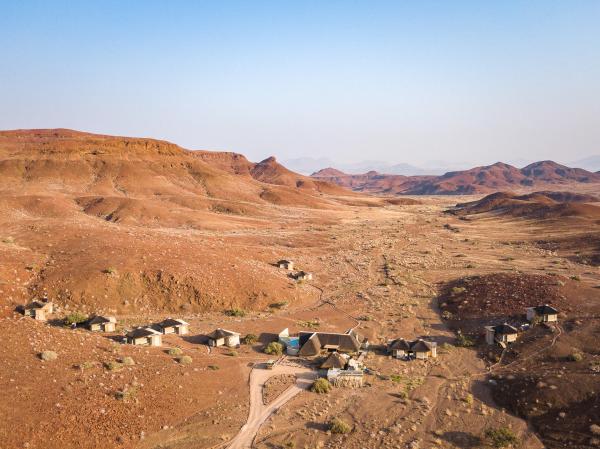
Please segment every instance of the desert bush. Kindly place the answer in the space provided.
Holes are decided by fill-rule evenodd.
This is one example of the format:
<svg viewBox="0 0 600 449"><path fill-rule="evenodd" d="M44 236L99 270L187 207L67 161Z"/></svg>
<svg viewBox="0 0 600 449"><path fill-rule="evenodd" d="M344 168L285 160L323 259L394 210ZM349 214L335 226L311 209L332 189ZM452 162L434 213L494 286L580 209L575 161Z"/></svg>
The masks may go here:
<svg viewBox="0 0 600 449"><path fill-rule="evenodd" d="M280 309L284 308L288 306L288 302L286 301L279 301L281 302L277 302L270 304L269 308Z"/></svg>
<svg viewBox="0 0 600 449"><path fill-rule="evenodd" d="M441 350L445 352L449 352L453 350L454 348L455 347L451 344L444 342L440 347Z"/></svg>
<svg viewBox="0 0 600 449"><path fill-rule="evenodd" d="M575 281L579 281L581 280L580 276L576 275L572 275L574 276L570 276L570 279Z"/></svg>
<svg viewBox="0 0 600 449"><path fill-rule="evenodd" d="M13 237L9 236L7 237L2 238L2 242L8 244L13 244L15 241Z"/></svg>
<svg viewBox="0 0 600 449"><path fill-rule="evenodd" d="M474 399L473 395L469 393L463 399L464 402L470 406L474 403Z"/></svg>
<svg viewBox="0 0 600 449"><path fill-rule="evenodd" d="M117 361L110 361L106 363L105 364L105 368L109 371L118 371L122 369L123 368L123 364Z"/></svg>
<svg viewBox="0 0 600 449"><path fill-rule="evenodd" d="M330 383L327 379L323 378L320 378L316 380L315 381L311 387L311 391L318 394L326 394L330 392L332 387Z"/></svg>
<svg viewBox="0 0 600 449"><path fill-rule="evenodd" d="M466 290L466 288L464 287L453 287L451 291L453 297L454 296L455 296L465 292Z"/></svg>
<svg viewBox="0 0 600 449"><path fill-rule="evenodd" d="M80 312L73 312L64 318L64 321L63 321L66 326L69 326L73 324L78 324L83 322L87 320L88 316Z"/></svg>
<svg viewBox="0 0 600 449"><path fill-rule="evenodd" d="M239 355L237 351L233 350L232 350L226 355L233 357L237 357Z"/></svg>
<svg viewBox="0 0 600 449"><path fill-rule="evenodd" d="M441 315L443 319L448 320L452 319L453 318L453 314L450 311L446 310L444 311L443 311Z"/></svg>
<svg viewBox="0 0 600 449"><path fill-rule="evenodd" d="M465 335L461 332L459 331L456 338L456 346L463 347L470 347L474 346L475 343L474 343L473 339Z"/></svg>
<svg viewBox="0 0 600 449"><path fill-rule="evenodd" d="M128 402L135 399L137 395L137 390L134 386L129 388L125 388L122 390L117 391L115 394L116 399L121 400L125 402Z"/></svg>
<svg viewBox="0 0 600 449"><path fill-rule="evenodd" d="M393 374L389 376L391 381L398 383L402 381L403 380L403 376L398 374Z"/></svg>
<svg viewBox="0 0 600 449"><path fill-rule="evenodd" d="M42 351L39 355L40 359L44 361L52 361L57 359L57 353L53 351L45 350L47 351Z"/></svg>
<svg viewBox="0 0 600 449"><path fill-rule="evenodd" d="M184 365L188 365L192 363L193 359L189 356L185 355L177 358L177 360L180 364Z"/></svg>
<svg viewBox="0 0 600 449"><path fill-rule="evenodd" d="M77 368L83 371L94 367L95 365L96 367L96 362L92 361L88 361L84 362L75 366Z"/></svg>
<svg viewBox="0 0 600 449"><path fill-rule="evenodd" d="M350 425L341 419L339 418L334 418L330 421L329 426L329 430L334 434L345 434L349 433L352 429Z"/></svg>
<svg viewBox="0 0 600 449"><path fill-rule="evenodd" d="M357 319L361 321L372 321L373 319L373 317L369 315L361 315L363 316L359 316Z"/></svg>
<svg viewBox="0 0 600 449"><path fill-rule="evenodd" d="M182 349L177 347L172 347L174 348L169 348L167 352L170 356L179 356L183 354L183 350Z"/></svg>
<svg viewBox="0 0 600 449"><path fill-rule="evenodd" d="M506 427L501 427L503 428L491 429L486 430L485 434L488 439L493 446L497 448L502 448L517 444L518 443L518 439L512 430Z"/></svg>
<svg viewBox="0 0 600 449"><path fill-rule="evenodd" d="M468 264L464 267L467 269L471 269L476 268L475 264L471 263Z"/></svg>
<svg viewBox="0 0 600 449"><path fill-rule="evenodd" d="M235 317L243 317L247 314L246 313L243 309L237 308L233 308L225 311L225 315Z"/></svg>
<svg viewBox="0 0 600 449"><path fill-rule="evenodd" d="M580 352L578 352L576 351L569 356L569 360L573 361L574 362L579 362L583 360L583 354Z"/></svg>
<svg viewBox="0 0 600 449"><path fill-rule="evenodd" d="M273 355L278 355L278 356L283 354L283 350L284 348L282 344L278 342L271 342L265 347L264 351L266 354Z"/></svg>
<svg viewBox="0 0 600 449"><path fill-rule="evenodd" d="M208 367L206 367L210 370L215 371L220 369L219 366L215 365L208 365Z"/></svg>
<svg viewBox="0 0 600 449"><path fill-rule="evenodd" d="M258 336L254 334L248 334L242 339L242 343L248 345L252 345L258 342Z"/></svg>
<svg viewBox="0 0 600 449"><path fill-rule="evenodd" d="M132 357L126 356L121 359L120 362L121 363L125 366L131 366L135 365L135 363Z"/></svg>
<svg viewBox="0 0 600 449"><path fill-rule="evenodd" d="M297 322L298 326L305 327L313 329L317 328L320 326L320 322L317 320L311 320L307 321L299 321Z"/></svg>
<svg viewBox="0 0 600 449"><path fill-rule="evenodd" d="M116 275L117 273L117 269L114 267L109 267L104 270L105 275L106 274L112 275Z"/></svg>

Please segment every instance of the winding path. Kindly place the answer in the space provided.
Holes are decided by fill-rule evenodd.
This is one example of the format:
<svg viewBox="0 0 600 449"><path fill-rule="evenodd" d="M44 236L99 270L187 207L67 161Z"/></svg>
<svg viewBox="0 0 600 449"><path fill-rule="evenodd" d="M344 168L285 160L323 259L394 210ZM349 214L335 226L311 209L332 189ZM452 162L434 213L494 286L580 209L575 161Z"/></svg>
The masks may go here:
<svg viewBox="0 0 600 449"><path fill-rule="evenodd" d="M247 421L242 427L239 432L229 444L228 449L246 449L251 448L254 440L262 424L274 413L297 394L310 387L316 376L316 374L308 368L286 365L278 363L270 370L265 369L265 365L261 364L257 367L253 368L250 375L250 408ZM297 381L269 404L264 405L263 400L263 388L266 382L271 376L293 374L297 376Z"/></svg>

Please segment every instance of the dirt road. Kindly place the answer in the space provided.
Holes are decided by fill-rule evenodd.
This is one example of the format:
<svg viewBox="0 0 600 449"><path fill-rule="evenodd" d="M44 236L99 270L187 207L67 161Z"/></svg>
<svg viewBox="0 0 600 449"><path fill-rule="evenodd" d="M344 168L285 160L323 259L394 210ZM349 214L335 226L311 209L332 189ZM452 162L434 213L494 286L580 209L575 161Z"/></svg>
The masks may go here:
<svg viewBox="0 0 600 449"><path fill-rule="evenodd" d="M278 364L271 370L265 369L262 365L252 370L250 376L250 409L247 421L235 438L233 439L228 447L230 449L244 449L251 448L255 437L263 423L275 412L292 398L303 390L309 388L316 376L310 369L297 366L293 366ZM293 374L297 376L297 382L286 390L272 402L266 405L263 402L263 389L267 380L273 376L287 374Z"/></svg>

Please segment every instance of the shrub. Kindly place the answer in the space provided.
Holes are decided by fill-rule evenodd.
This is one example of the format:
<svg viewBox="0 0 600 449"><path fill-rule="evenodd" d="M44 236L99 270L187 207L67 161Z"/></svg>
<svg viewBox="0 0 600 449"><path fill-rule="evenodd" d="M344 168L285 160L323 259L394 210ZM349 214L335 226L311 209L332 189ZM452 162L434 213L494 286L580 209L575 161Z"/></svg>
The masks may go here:
<svg viewBox="0 0 600 449"><path fill-rule="evenodd" d="M361 321L372 321L373 319L373 317L369 315L363 315L357 318L357 319Z"/></svg>
<svg viewBox="0 0 600 449"><path fill-rule="evenodd" d="M227 316L238 317L243 317L247 314L246 313L243 309L237 308L231 308L233 309L226 310L225 313Z"/></svg>
<svg viewBox="0 0 600 449"><path fill-rule="evenodd" d="M485 434L493 446L497 448L503 448L512 445L517 444L518 440L516 436L512 430L506 427L495 429L490 429L486 430Z"/></svg>
<svg viewBox="0 0 600 449"><path fill-rule="evenodd" d="M89 369L94 368L92 367L96 366L96 362L92 361L87 361L75 366L77 368L83 371Z"/></svg>
<svg viewBox="0 0 600 449"><path fill-rule="evenodd" d="M219 366L215 365L209 365L207 368L210 370L215 371L220 369Z"/></svg>
<svg viewBox="0 0 600 449"><path fill-rule="evenodd" d="M337 434L345 434L349 433L352 429L350 425L344 421L339 418L334 418L330 421L329 425L329 429L332 433Z"/></svg>
<svg viewBox="0 0 600 449"><path fill-rule="evenodd" d="M73 312L64 318L64 323L67 327L73 324L78 324L83 322L87 320L88 316L80 312Z"/></svg>
<svg viewBox="0 0 600 449"><path fill-rule="evenodd" d="M236 357L238 356L238 352L234 350L230 351L227 355L232 357Z"/></svg>
<svg viewBox="0 0 600 449"><path fill-rule="evenodd" d="M258 340L258 336L254 334L248 334L242 339L242 343L247 345L251 345L255 344Z"/></svg>
<svg viewBox="0 0 600 449"><path fill-rule="evenodd" d="M120 361L124 366L131 366L135 365L135 363L132 357L126 356L127 357L123 357Z"/></svg>
<svg viewBox="0 0 600 449"><path fill-rule="evenodd" d="M474 343L473 339L465 335L460 331L459 331L456 338L456 345L460 347L470 347L474 346L475 343Z"/></svg>
<svg viewBox="0 0 600 449"><path fill-rule="evenodd" d="M305 327L314 329L319 327L320 326L320 322L317 320L311 320L307 321L298 321L297 324L302 327Z"/></svg>
<svg viewBox="0 0 600 449"><path fill-rule="evenodd" d="M116 275L117 273L117 269L114 267L109 267L104 270L105 275L106 274L112 275Z"/></svg>
<svg viewBox="0 0 600 449"><path fill-rule="evenodd" d="M464 287L453 287L451 291L453 297L454 296L455 296L465 292L466 290L466 288Z"/></svg>
<svg viewBox="0 0 600 449"><path fill-rule="evenodd" d="M473 395L469 393L469 395L468 393L464 399L463 399L465 403L467 403L469 406L473 404L474 403L474 399Z"/></svg>
<svg viewBox="0 0 600 449"><path fill-rule="evenodd" d="M129 402L131 400L135 399L137 395L137 390L134 386L129 388L125 388L116 392L115 395L116 398L125 402Z"/></svg>
<svg viewBox="0 0 600 449"><path fill-rule="evenodd" d="M398 374L392 374L391 376L390 374L390 379L394 382L398 383L402 381L403 380L403 376Z"/></svg>
<svg viewBox="0 0 600 449"><path fill-rule="evenodd" d="M39 355L40 359L44 361L52 361L57 359L57 353L53 351L49 351L48 350L41 352Z"/></svg>
<svg viewBox="0 0 600 449"><path fill-rule="evenodd" d="M278 356L283 354L283 350L284 348L282 344L278 342L271 342L265 347L264 351L266 354L273 355L278 355Z"/></svg>
<svg viewBox="0 0 600 449"><path fill-rule="evenodd" d="M288 306L288 302L286 301L281 301L270 304L269 308L270 307L276 309L280 309L284 308Z"/></svg>
<svg viewBox="0 0 600 449"><path fill-rule="evenodd" d="M183 354L183 350L182 349L177 347L172 347L174 348L170 348L167 352L170 356L179 356Z"/></svg>
<svg viewBox="0 0 600 449"><path fill-rule="evenodd" d="M579 281L581 280L580 276L576 275L574 275L570 277L570 279L575 281Z"/></svg>
<svg viewBox="0 0 600 449"><path fill-rule="evenodd" d="M574 352L569 356L569 360L573 361L574 362L579 362L583 360L583 354L579 352Z"/></svg>
<svg viewBox="0 0 600 449"><path fill-rule="evenodd" d="M112 371L118 371L122 369L123 368L123 364L117 361L110 361L104 364L107 370Z"/></svg>
<svg viewBox="0 0 600 449"><path fill-rule="evenodd" d="M185 355L177 358L177 360L180 364L184 365L188 365L192 363L193 359L189 356Z"/></svg>
<svg viewBox="0 0 600 449"><path fill-rule="evenodd" d="M2 240L3 243L9 244L13 244L15 241L13 237L9 236L8 237L4 237Z"/></svg>
<svg viewBox="0 0 600 449"><path fill-rule="evenodd" d="M323 378L320 378L316 380L315 381L311 387L311 391L318 394L326 394L330 392L332 387L330 383L327 379Z"/></svg>
<svg viewBox="0 0 600 449"><path fill-rule="evenodd" d="M450 311L446 310L442 312L442 318L446 320L449 320L453 318L453 314Z"/></svg>
<svg viewBox="0 0 600 449"><path fill-rule="evenodd" d="M453 350L454 348L454 346L453 345L446 342L439 347L445 352L449 352Z"/></svg>

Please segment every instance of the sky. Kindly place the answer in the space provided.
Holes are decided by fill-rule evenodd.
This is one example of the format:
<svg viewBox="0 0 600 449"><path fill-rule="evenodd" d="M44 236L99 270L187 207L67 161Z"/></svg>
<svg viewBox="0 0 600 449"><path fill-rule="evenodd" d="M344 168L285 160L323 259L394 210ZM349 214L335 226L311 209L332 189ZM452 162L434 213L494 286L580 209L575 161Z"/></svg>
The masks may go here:
<svg viewBox="0 0 600 449"><path fill-rule="evenodd" d="M292 1L135 1L12 1L0 0L0 129L63 127L107 134L151 137L169 140L187 148L237 151L255 162L273 154L281 160L302 157L325 157L342 163L367 159L425 165L438 161L469 166L504 161L553 159L564 163L600 153L600 1L538 1Z"/></svg>

